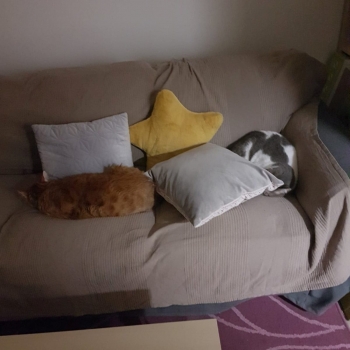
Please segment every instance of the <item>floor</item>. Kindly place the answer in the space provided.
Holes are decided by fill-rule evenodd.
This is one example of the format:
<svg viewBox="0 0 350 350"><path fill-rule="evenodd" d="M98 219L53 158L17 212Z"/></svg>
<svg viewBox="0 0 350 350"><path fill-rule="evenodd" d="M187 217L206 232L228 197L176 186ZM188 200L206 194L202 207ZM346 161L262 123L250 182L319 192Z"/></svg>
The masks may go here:
<svg viewBox="0 0 350 350"><path fill-rule="evenodd" d="M139 312L133 312L98 315L87 315L79 317L62 317L58 318L0 323L0 335L38 333L97 328L104 328L135 325L153 324L216 318L223 350L232 349L232 344L237 344L236 348L240 350L292 349L338 349L343 348L350 349L350 322L345 324L341 309L335 304L323 314L318 316L305 312L283 299L275 296L255 298L218 314L208 314L200 316L179 316L175 317L146 316Z"/></svg>

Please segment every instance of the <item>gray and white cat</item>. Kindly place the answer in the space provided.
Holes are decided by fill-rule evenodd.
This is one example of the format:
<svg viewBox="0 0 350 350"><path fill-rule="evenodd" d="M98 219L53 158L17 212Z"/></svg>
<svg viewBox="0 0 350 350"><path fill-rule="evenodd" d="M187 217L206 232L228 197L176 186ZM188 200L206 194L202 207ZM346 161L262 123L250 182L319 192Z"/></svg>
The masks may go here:
<svg viewBox="0 0 350 350"><path fill-rule="evenodd" d="M252 131L236 141L227 147L228 149L242 157L265 169L284 182L284 185L275 191L268 194L271 196L282 196L294 189L297 181L297 157L295 148L286 138L277 132L267 131Z"/></svg>

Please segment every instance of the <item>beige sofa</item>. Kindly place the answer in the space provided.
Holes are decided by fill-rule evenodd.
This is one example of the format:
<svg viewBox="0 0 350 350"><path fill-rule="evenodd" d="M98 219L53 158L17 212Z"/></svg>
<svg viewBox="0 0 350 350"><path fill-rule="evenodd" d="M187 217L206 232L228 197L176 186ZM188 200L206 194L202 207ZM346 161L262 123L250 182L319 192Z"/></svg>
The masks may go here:
<svg viewBox="0 0 350 350"><path fill-rule="evenodd" d="M144 62L129 62L93 67L58 69L12 76L0 76L0 268L0 319L4 320L51 316L93 314L144 308L211 303L220 303L264 295L323 288L340 284L350 276L348 259L350 252L349 189L347 177L319 139L316 131L317 103L310 101L320 92L325 80L325 66L305 54L293 50L261 55L237 55L151 64ZM164 202L153 211L121 218L104 218L75 221L53 219L39 213L20 200L15 190L36 180L40 162L30 125L35 123L50 124L93 120L122 112L128 112L130 125L149 116L157 92L164 88L172 90L186 107L193 111L217 111L223 114L224 122L212 142L225 147L250 130L282 130L297 149L299 166L299 183L295 193L284 198L259 196L216 218L195 230L173 207ZM143 153L133 148L134 161L142 159Z"/></svg>

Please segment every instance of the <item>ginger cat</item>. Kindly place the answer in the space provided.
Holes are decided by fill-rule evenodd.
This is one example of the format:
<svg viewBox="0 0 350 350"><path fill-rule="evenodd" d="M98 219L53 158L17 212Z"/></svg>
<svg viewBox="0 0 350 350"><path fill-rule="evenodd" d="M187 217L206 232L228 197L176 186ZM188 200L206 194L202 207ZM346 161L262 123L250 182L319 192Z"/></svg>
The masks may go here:
<svg viewBox="0 0 350 350"><path fill-rule="evenodd" d="M139 170L135 168L122 166L113 166L106 169L103 173L75 175L47 182L40 182L33 185L26 191L18 191L32 206L48 216L65 219L81 219L97 217L102 217L123 216L144 211L151 210L154 204L154 183Z"/></svg>

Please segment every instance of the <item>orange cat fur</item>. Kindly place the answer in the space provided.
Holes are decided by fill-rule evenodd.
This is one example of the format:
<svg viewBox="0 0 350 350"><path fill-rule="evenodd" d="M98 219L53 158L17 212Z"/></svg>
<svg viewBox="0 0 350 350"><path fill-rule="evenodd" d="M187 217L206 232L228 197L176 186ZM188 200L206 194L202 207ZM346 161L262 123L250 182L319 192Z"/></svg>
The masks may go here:
<svg viewBox="0 0 350 350"><path fill-rule="evenodd" d="M28 191L19 192L31 205L46 215L57 218L72 219L82 219L96 217L124 216L130 214L137 213L149 210L154 206L154 183L139 170L135 168L122 166L114 166L106 169L103 173L91 174L82 174L70 176L60 179L44 182L37 183L30 187Z"/></svg>

